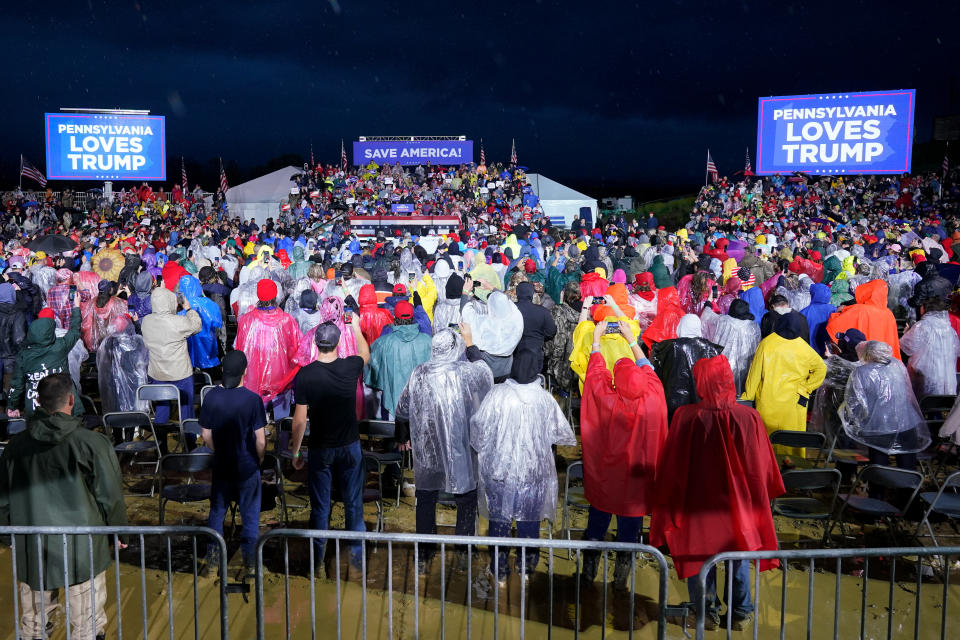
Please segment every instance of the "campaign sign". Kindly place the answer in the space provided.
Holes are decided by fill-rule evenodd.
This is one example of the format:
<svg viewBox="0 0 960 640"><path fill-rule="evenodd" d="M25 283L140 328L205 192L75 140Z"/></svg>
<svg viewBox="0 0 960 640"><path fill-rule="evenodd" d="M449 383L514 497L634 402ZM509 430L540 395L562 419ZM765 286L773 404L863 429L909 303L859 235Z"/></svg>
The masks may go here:
<svg viewBox="0 0 960 640"><path fill-rule="evenodd" d="M789 173L797 171L813 174L853 174L908 173L911 167L915 90L887 91L767 97L759 99L757 146L757 174Z"/></svg>
<svg viewBox="0 0 960 640"><path fill-rule="evenodd" d="M392 204L391 209L393 213L414 213L414 204Z"/></svg>
<svg viewBox="0 0 960 640"><path fill-rule="evenodd" d="M46 146L46 166L48 179L98 180L166 180L165 134L165 116L56 113L46 113L45 118Z"/></svg>
<svg viewBox="0 0 960 640"><path fill-rule="evenodd" d="M412 141L406 140L353 142L353 165L365 166L372 162L380 165L390 164L411 165L423 165L429 163L436 165L451 165L468 164L473 162L473 141L447 140Z"/></svg>

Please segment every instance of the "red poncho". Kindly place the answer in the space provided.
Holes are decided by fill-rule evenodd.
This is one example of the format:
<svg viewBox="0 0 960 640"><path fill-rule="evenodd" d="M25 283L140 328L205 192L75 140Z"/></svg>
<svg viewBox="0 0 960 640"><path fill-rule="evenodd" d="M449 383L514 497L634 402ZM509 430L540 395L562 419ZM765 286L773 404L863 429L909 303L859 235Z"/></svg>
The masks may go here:
<svg viewBox="0 0 960 640"><path fill-rule="evenodd" d="M649 350L655 342L677 338L677 325L685 313L680 301L676 287L666 287L658 291L658 304L657 315L643 334L642 339Z"/></svg>
<svg viewBox="0 0 960 640"><path fill-rule="evenodd" d="M639 365L623 357L614 366L614 375L610 374L600 353L593 353L590 357L584 384L581 414L581 430L586 498L592 506L608 513L633 517L650 514L652 509L656 464L667 433L667 414L663 386L652 367Z"/></svg>
<svg viewBox="0 0 960 640"><path fill-rule="evenodd" d="M162 269L161 276L164 286L171 291L175 290L180 278L185 275L190 275L188 271L177 263L169 260Z"/></svg>
<svg viewBox="0 0 960 640"><path fill-rule="evenodd" d="M383 308L378 307L378 300L374 285L368 284L361 287L358 296L360 328L363 335L370 346L379 338L384 327L393 323L394 319L390 312Z"/></svg>
<svg viewBox="0 0 960 640"><path fill-rule="evenodd" d="M235 348L244 352L247 358L248 366L244 381L244 386L262 397L273 396L283 391L292 380L290 373L297 366L293 360L297 354L301 336L298 324L293 318L280 309L253 309L239 317Z"/></svg>
<svg viewBox="0 0 960 640"><path fill-rule="evenodd" d="M675 412L657 468L655 499L650 528L650 537L652 545L668 544L680 579L695 575L710 556L726 551L775 550L779 547L769 502L784 493L782 478L761 417L754 409L737 404L733 375L727 359L721 355L694 363L693 374L701 401L697 404L681 406ZM776 561L760 562L761 571L777 566Z"/></svg>

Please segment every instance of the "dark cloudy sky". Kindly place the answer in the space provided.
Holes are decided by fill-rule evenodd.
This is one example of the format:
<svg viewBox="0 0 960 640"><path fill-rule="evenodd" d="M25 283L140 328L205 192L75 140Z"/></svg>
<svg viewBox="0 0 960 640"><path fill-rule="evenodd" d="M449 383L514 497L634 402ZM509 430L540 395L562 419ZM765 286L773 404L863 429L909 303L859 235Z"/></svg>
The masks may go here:
<svg viewBox="0 0 960 640"><path fill-rule="evenodd" d="M358 135L465 135L484 142L488 159L506 159L514 137L521 164L599 194L613 189L690 191L702 180L706 147L710 147L722 174L742 168L746 146L754 156L757 97L769 95L906 88L917 89L916 140L929 140L933 116L960 111L957 28L960 3L850 1L820 2L579 2L523 1L452 2L321 0L302 2L113 2L77 1L7 4L0 46L6 99L0 124L0 172L6 185L15 180L21 151L43 166L42 114L65 106L143 108L166 116L169 154L201 163L217 155L248 170L286 152L308 156L311 140L318 159L337 161L341 137L348 143ZM956 77L955 102L951 105L950 74ZM180 166L169 166L168 176L177 176Z"/></svg>

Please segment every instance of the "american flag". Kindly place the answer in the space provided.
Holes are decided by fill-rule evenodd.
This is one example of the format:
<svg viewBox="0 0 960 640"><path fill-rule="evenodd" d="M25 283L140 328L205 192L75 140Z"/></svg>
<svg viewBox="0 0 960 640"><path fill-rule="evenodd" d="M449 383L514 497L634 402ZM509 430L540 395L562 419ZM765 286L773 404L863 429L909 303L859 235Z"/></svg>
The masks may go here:
<svg viewBox="0 0 960 640"><path fill-rule="evenodd" d="M749 175L752 174L752 166L749 153L749 148L746 148L745 162L745 166L744 171L745 175Z"/></svg>
<svg viewBox="0 0 960 640"><path fill-rule="evenodd" d="M942 164L942 170L945 178L949 170L949 159L948 155L949 145L948 141L945 151L945 155Z"/></svg>
<svg viewBox="0 0 960 640"><path fill-rule="evenodd" d="M512 139L511 153L510 160L511 164L512 164L516 165L518 161L517 158L516 150L515 145L515 141L516 140Z"/></svg>
<svg viewBox="0 0 960 640"><path fill-rule="evenodd" d="M708 148L706 168L706 172L709 178L714 181L718 181L718 171Z"/></svg>
<svg viewBox="0 0 960 640"><path fill-rule="evenodd" d="M32 179L45 188L47 184L47 178L21 154L21 166L20 175Z"/></svg>
<svg viewBox="0 0 960 640"><path fill-rule="evenodd" d="M181 164L182 168L181 175L181 184L184 195L186 195L188 191L188 182L184 159L181 156Z"/></svg>
<svg viewBox="0 0 960 640"><path fill-rule="evenodd" d="M343 171L346 172L348 165L348 161L343 140L342 138L341 143L341 166Z"/></svg>
<svg viewBox="0 0 960 640"><path fill-rule="evenodd" d="M485 159L485 154L483 146L482 138L481 137L480 152L480 162L481 166L486 164Z"/></svg>
<svg viewBox="0 0 960 640"><path fill-rule="evenodd" d="M229 187L221 159L220 162L220 190L225 197Z"/></svg>

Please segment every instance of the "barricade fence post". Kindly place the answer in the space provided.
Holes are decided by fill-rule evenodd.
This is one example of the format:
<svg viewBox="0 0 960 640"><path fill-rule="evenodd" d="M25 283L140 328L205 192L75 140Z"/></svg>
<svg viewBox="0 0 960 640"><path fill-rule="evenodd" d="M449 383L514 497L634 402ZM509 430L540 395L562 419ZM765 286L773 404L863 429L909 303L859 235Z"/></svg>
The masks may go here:
<svg viewBox="0 0 960 640"><path fill-rule="evenodd" d="M584 624L601 624L600 637L606 637L611 602L630 614L625 624L622 613L615 629L631 638L643 624L655 624L657 639L666 638L667 561L660 551L648 545L576 540L365 532L277 529L262 535L257 543L256 588L257 639L289 638L297 625L305 626L308 610L312 629L304 637L352 638L487 637L553 637L555 627L563 626L577 638ZM557 575L554 554L560 551L565 559L568 550L581 559L586 551L597 554L599 567L613 566L613 554L622 554L623 562L635 571L622 579L621 592L608 601L607 589L615 586L605 573L593 586L580 579L581 561L566 575ZM282 604L264 591L270 573L279 583L279 571L286 587ZM634 612L648 613L652 607L636 606L637 598L655 603L657 613L637 622ZM506 560L515 549L516 586L505 577L510 568ZM656 587L638 594L638 571L647 585L656 570ZM318 632L314 611L327 611L330 616ZM281 614L280 607L287 611L300 611L304 614L299 623ZM598 607L585 618L581 610L586 602L595 600ZM313 550L330 548L335 548L325 555L331 568ZM547 563L541 563L540 549L548 551ZM317 582L325 576L329 579L322 588ZM291 571L309 584L291 578ZM303 549L291 543L300 538ZM334 633L333 608L336 612L336 629ZM589 598L580 593L589 588ZM557 612L566 619L554 619ZM636 562L638 553L645 562Z"/></svg>
<svg viewBox="0 0 960 640"><path fill-rule="evenodd" d="M10 544L12 609L0 618L0 634L14 639L61 636L68 638L104 635L122 640L126 632L127 637L158 638L215 637L228 640L227 547L223 537L210 528L191 526L0 526L0 540ZM219 608L214 634L200 624L201 603ZM198 564L201 552L206 559L217 558L216 566L210 568L212 581L198 581ZM129 615L140 608L139 630L135 628L135 617ZM166 598L155 596L159 591L166 591ZM111 588L116 592L112 598L107 591ZM125 601L130 608L124 612Z"/></svg>
<svg viewBox="0 0 960 640"><path fill-rule="evenodd" d="M739 585L748 594L753 592L752 619L744 630L756 637L785 637L788 623L794 630L802 624L807 638L876 637L898 638L913 637L935 637L928 627L939 618L939 638L947 638L951 558L960 555L960 546L950 547L907 547L789 550L720 553L705 561L696 577L697 593L694 601L697 639L703 640L708 626L709 606L717 607L720 600L727 606L726 619L721 618L719 627L729 639L733 637L734 625L730 601L738 591L735 582L738 566L746 561L752 570L744 573L753 575L754 585ZM779 579L780 598L778 607L771 605L768 593L762 622L760 604L764 575L760 565L771 561L779 561L779 576L774 573L766 582L768 592L775 590ZM943 587L939 597L924 603L922 597L924 577L933 582L941 580ZM843 579L846 573L858 581L859 598L849 597L841 599ZM841 617L852 613L851 606L854 601L859 618L856 631L841 629ZM829 592L832 598L817 598L817 576L834 582ZM887 590L875 589L877 602L873 604L868 596L868 585L872 579L879 587L885 579ZM799 591L806 582L806 602L791 602L787 593ZM726 591L722 597L718 591L717 568L723 568ZM897 594L904 600L898 604ZM795 589L787 588L790 581Z"/></svg>

